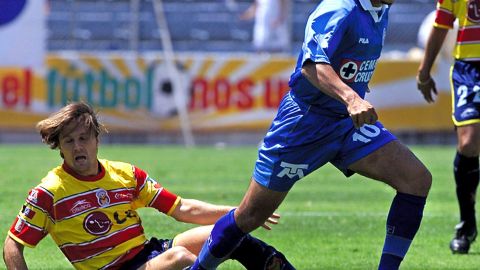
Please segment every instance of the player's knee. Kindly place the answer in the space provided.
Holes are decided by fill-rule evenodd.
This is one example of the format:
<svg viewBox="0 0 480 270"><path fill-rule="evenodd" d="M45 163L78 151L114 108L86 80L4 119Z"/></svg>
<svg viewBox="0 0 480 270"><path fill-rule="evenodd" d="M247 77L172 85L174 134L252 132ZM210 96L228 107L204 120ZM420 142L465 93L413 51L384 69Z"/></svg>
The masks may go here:
<svg viewBox="0 0 480 270"><path fill-rule="evenodd" d="M176 246L171 249L171 253L169 257L170 260L174 261L176 266L182 267L182 268L193 264L196 258L196 256L184 247L180 246Z"/></svg>
<svg viewBox="0 0 480 270"><path fill-rule="evenodd" d="M430 189L432 184L432 175L430 171L429 170L425 170L425 177L422 179L424 179L423 183L424 181L424 189L427 194Z"/></svg>
<svg viewBox="0 0 480 270"><path fill-rule="evenodd" d="M464 142L466 143L459 142L458 145L458 150L461 155L468 157L475 157L479 156L480 150L480 145L476 144L478 143L474 143Z"/></svg>
<svg viewBox="0 0 480 270"><path fill-rule="evenodd" d="M425 197L428 195L432 182L432 175L428 169L421 163L417 163L415 166L411 166L410 169L404 171L403 170L404 174L399 175L400 177L399 181L394 181L399 185L395 187L398 191L419 196Z"/></svg>
<svg viewBox="0 0 480 270"><path fill-rule="evenodd" d="M414 179L416 179L417 186L416 188L419 195L423 196L427 196L432 184L432 176L431 172L425 167L423 166L418 170L417 175Z"/></svg>
<svg viewBox="0 0 480 270"><path fill-rule="evenodd" d="M474 132L468 133L467 131L467 133L460 135L458 139L458 143L457 147L459 152L464 156L469 157L475 157L479 155L480 151L480 134L477 133L479 132Z"/></svg>

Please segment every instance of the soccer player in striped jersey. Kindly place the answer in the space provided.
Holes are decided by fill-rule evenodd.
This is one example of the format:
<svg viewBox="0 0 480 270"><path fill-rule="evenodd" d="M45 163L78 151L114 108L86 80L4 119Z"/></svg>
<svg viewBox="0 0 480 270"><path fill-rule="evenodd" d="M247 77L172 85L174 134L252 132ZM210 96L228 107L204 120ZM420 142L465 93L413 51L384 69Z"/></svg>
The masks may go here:
<svg viewBox="0 0 480 270"><path fill-rule="evenodd" d="M384 270L398 269L410 246L420 226L427 197L432 181L430 172L407 147L400 143L380 122L373 106L364 99L372 75L384 44L389 10L393 0L322 0L308 18L305 30L303 45L294 71L290 79L290 91L284 96L274 120L261 146L249 187L239 207L217 221L210 238L205 244L192 269L215 269L243 238L242 237L262 224L282 202L289 191L296 182L329 162L335 166L347 176L357 173L388 184L396 190L387 219L385 240L378 268Z"/></svg>
<svg viewBox="0 0 480 270"><path fill-rule="evenodd" d="M437 94L435 83L430 74L434 62L449 30L454 27L454 22L458 21L457 39L453 54L455 60L452 66L450 75L452 95L452 118L457 132L457 150L454 160L454 176L456 184L456 192L460 210L460 222L456 227L456 233L450 244L450 248L453 253L468 253L471 244L477 236L477 230L475 212L476 191L479 183L480 124L480 0L439 0L437 4L436 18L425 49L425 54L418 71L417 78L417 86L428 103L434 102L433 94Z"/></svg>
<svg viewBox="0 0 480 270"><path fill-rule="evenodd" d="M213 224L216 220L233 209L233 207L216 205L192 199L185 199L167 190L140 168L127 163L107 160L97 158L99 136L103 129L91 107L83 102L70 104L37 125L44 142L54 149L58 148L64 164L53 169L42 179L41 183L31 190L22 208L10 228L4 247L4 259L8 269L28 269L23 253L24 246L34 247L49 233L66 257L76 269L183 269L193 263L203 243L209 236L212 226L201 226L182 233L171 239L160 240L153 237L147 241L137 209L143 207L152 207L178 221L203 225ZM256 238L248 236L229 257L237 260L249 269L267 269L279 261L287 262L283 254ZM272 215L264 226L270 230L269 222L275 224L280 216Z"/></svg>

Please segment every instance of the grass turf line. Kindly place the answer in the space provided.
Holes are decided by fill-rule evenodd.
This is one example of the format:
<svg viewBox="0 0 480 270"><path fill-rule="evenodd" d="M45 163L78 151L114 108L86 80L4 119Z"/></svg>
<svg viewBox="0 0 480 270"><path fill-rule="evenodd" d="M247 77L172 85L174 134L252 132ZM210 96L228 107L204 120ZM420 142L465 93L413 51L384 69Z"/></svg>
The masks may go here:
<svg viewBox="0 0 480 270"><path fill-rule="evenodd" d="M282 216L279 224L272 231L256 230L254 234L281 250L298 269L376 269L383 243L387 211L395 192L384 184L356 175L347 179L332 166L328 165L303 179L295 185L278 211ZM130 162L145 170L166 188L186 198L193 198L215 203L235 205L240 201L247 187L257 153L255 147L229 147L222 149L203 147L188 149L178 146L101 145L99 154L100 158ZM455 196L452 163L455 148L451 146L414 146L413 150L432 172L434 178L422 225L402 266L403 269L433 270L480 269L480 244L474 244L468 256L452 255L447 246L454 232L453 226L458 222L458 208ZM0 232L3 240L28 191L52 168L60 164L61 160L57 151L52 151L43 145L1 145L0 150L0 181L2 188L0 202ZM69 269L73 268L48 236L35 249L25 248L25 255L30 269ZM142 209L140 213L147 235L168 238L193 226L188 224L181 224L151 209ZM226 262L219 269L243 269L235 262Z"/></svg>

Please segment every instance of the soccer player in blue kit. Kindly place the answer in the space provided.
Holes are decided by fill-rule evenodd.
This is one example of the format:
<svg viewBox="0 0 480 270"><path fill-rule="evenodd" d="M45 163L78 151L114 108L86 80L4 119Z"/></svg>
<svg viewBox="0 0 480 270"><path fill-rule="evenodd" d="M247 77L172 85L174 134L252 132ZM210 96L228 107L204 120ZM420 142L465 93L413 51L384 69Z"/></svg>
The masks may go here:
<svg viewBox="0 0 480 270"><path fill-rule="evenodd" d="M426 200L432 181L431 174L407 147L401 144L380 122L373 106L363 98L368 90L368 85L384 43L389 9L394 0L322 0L309 17L305 31L305 39L289 84L291 88L280 104L277 115L264 139L258 155L250 185L239 207L219 219L191 269L216 269L235 248L245 235L259 227L281 203L295 182L329 162L348 176L356 173L385 183L397 190L386 221L386 236L378 269L398 269L420 225ZM287 262L280 262L277 269L295 269Z"/></svg>

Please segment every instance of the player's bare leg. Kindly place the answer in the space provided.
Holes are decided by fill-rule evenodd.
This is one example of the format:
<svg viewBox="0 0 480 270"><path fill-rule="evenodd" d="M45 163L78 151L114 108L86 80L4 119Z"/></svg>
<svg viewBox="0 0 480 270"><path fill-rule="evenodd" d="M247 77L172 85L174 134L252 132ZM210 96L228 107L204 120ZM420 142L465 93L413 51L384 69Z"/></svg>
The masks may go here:
<svg viewBox="0 0 480 270"><path fill-rule="evenodd" d="M479 167L480 139L480 124L479 123L457 127L457 136L458 140L457 151L454 162L454 173L456 185L456 193L459 205L460 215L460 223L455 227L456 231L455 236L450 243L450 248L453 253L468 253L471 243L476 240L477 232L475 213L476 192L479 182Z"/></svg>
<svg viewBox="0 0 480 270"><path fill-rule="evenodd" d="M288 192L280 192L268 189L258 183L253 179L251 179L250 185L241 203L235 213L235 219L240 229L244 232L248 233L254 230L263 224L279 206L286 196Z"/></svg>
<svg viewBox="0 0 480 270"><path fill-rule="evenodd" d="M476 123L474 124L457 127L457 135L458 139L457 150L463 155L467 157L475 157L479 155L480 151L480 123Z"/></svg>
<svg viewBox="0 0 480 270"><path fill-rule="evenodd" d="M174 240L174 246L182 246L186 248L191 252L196 255L199 253L204 243L208 238L214 225L208 226L202 226L193 228L182 233L176 236Z"/></svg>
<svg viewBox="0 0 480 270"><path fill-rule="evenodd" d="M249 187L239 207L221 218L215 225L210 238L205 244L198 257L207 264L205 265L200 265L200 260L197 260L191 269L214 269L229 256L227 254L237 255L240 259L244 256L234 253L246 253L248 250L239 251L245 241L252 243L250 247L257 250L260 257L267 258L262 266L252 263L259 260L243 260L247 263L241 263L248 269L275 269L293 270L295 269L281 253L257 239L253 239L248 233L261 226L268 219L281 203L287 194L287 192L279 192L268 189L262 186L252 179Z"/></svg>
<svg viewBox="0 0 480 270"><path fill-rule="evenodd" d="M237 260L240 263L247 269L268 269L275 270L281 267L286 270L293 268L284 267L283 264L290 264L283 254L272 246L252 236L247 234L233 251L228 256L229 259ZM198 227L188 230L176 236L174 240L174 245L184 247L197 256L200 252L204 243L206 242L214 226L211 225Z"/></svg>
<svg viewBox="0 0 480 270"><path fill-rule="evenodd" d="M364 158L352 164L349 168L357 173L367 177L387 183L399 192L419 196L427 196L431 185L431 175L429 171L407 147L397 141L392 141Z"/></svg>
<svg viewBox="0 0 480 270"><path fill-rule="evenodd" d="M167 250L161 254L150 260L139 268L139 270L181 270L191 265L196 260L196 256L185 248L180 246L177 246Z"/></svg>
<svg viewBox="0 0 480 270"><path fill-rule="evenodd" d="M369 155L351 165L350 169L360 174L386 183L393 187L397 192L388 214L386 228L386 237L379 265L379 270L385 270L398 269L402 261L406 254L413 239L420 226L427 195L431 186L432 176L425 166L421 163L409 149L397 141L392 141Z"/></svg>

